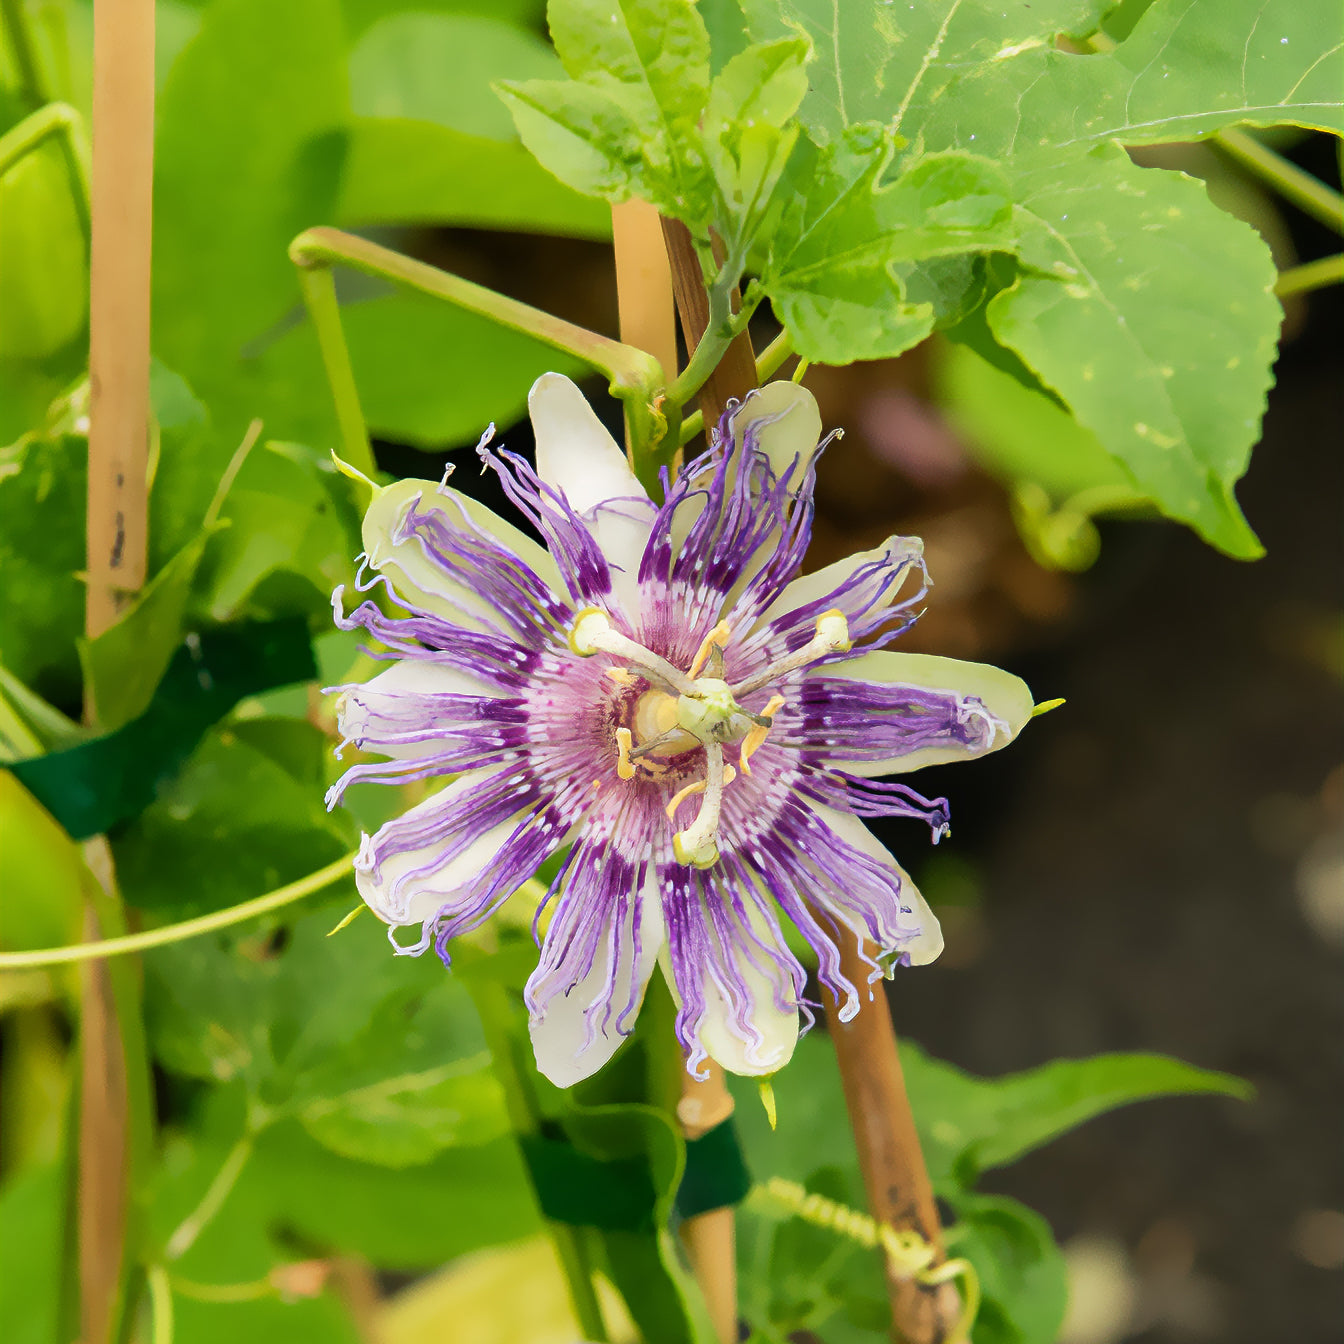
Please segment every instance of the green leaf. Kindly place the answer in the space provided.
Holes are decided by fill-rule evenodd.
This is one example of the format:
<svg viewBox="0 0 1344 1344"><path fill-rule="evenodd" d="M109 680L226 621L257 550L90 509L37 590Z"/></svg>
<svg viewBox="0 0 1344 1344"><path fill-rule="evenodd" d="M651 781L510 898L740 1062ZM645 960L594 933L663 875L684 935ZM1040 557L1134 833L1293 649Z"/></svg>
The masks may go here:
<svg viewBox="0 0 1344 1344"><path fill-rule="evenodd" d="M281 951L225 939L200 939L154 953L150 965L149 1017L155 1052L168 1068L192 1076L243 1081L256 1114L269 1124L283 1117L296 1118L313 1137L342 1156L390 1167L421 1165L449 1146L488 1141L508 1131L503 1096L489 1069L489 1057L466 989L432 959L411 962L391 956L380 929L357 926L327 939L336 919L328 908L296 920Z"/></svg>
<svg viewBox="0 0 1344 1344"><path fill-rule="evenodd" d="M381 119L398 118L434 123L465 134L500 141L514 140L514 128L507 112L491 92L490 84L496 79L546 79L560 74L559 62L540 37L513 24L489 18L456 14L405 11L385 17L364 33L351 52L349 64L351 103L356 116Z"/></svg>
<svg viewBox="0 0 1344 1344"><path fill-rule="evenodd" d="M811 51L806 41L788 39L749 47L731 59L713 81L701 127L707 161L715 179L722 202L722 220L731 222L731 229L723 239L730 252L744 252L769 204L797 139L798 128L789 124L808 87L805 67Z"/></svg>
<svg viewBox="0 0 1344 1344"><path fill-rule="evenodd" d="M86 696L96 722L105 732L117 729L144 712L181 641L191 589L210 534L202 532L173 557L142 591L135 603L109 628L93 639L81 638L78 645L84 676Z"/></svg>
<svg viewBox="0 0 1344 1344"><path fill-rule="evenodd" d="M357 118L353 122L336 216L342 226L435 222L450 225L599 238L609 237L611 225L608 209L563 185L522 145L470 135L429 122L400 119Z"/></svg>
<svg viewBox="0 0 1344 1344"><path fill-rule="evenodd" d="M498 89L512 113L522 141L552 173L576 189L618 202L636 195L685 220L707 224L713 197L696 130L709 94L709 39L702 20L689 0L553 0L547 9L552 38L571 81L500 82Z"/></svg>
<svg viewBox="0 0 1344 1344"><path fill-rule="evenodd" d="M892 140L881 127L852 126L823 150L796 154L787 181L793 192L775 230L763 283L803 357L835 364L897 355L928 335L937 319L934 302L909 303L897 268L934 257L1010 245L1014 232L1007 181L996 165L970 155L947 154L915 161L889 185L881 185L892 151Z"/></svg>
<svg viewBox="0 0 1344 1344"><path fill-rule="evenodd" d="M784 33L802 33L812 41L818 56L810 72L811 92L800 113L810 132L823 141L839 135L847 125L865 121L881 121L919 148L951 148L948 141L918 143L919 127L942 105L960 110L971 122L1011 117L1011 106L978 104L954 96L959 78L994 61L1009 61L1015 47L1039 48L1058 33L1090 33L1114 0L1033 0L1032 5L1004 5L995 0L931 0L918 4L893 4L883 0L846 0L842 6L822 0L742 0L753 38L760 40ZM967 147L985 153L977 137L970 133Z"/></svg>
<svg viewBox="0 0 1344 1344"><path fill-rule="evenodd" d="M1263 552L1231 495L1258 438L1282 311L1272 292L1276 274L1268 250L1253 230L1212 206L1202 185L1173 173L1138 168L1116 147L1103 147L1074 162L1066 175L1053 166L1016 173L1021 273L1014 285L991 300L987 315L993 336L1016 352L1169 517L1188 522L1207 540L1233 556L1252 558Z"/></svg>
<svg viewBox="0 0 1344 1344"><path fill-rule="evenodd" d="M64 1162L56 1162L15 1172L0 1187L0 1263L5 1266L0 1278L0 1320L4 1320L6 1344L54 1344L59 1337L63 1242L69 1193Z"/></svg>
<svg viewBox="0 0 1344 1344"><path fill-rule="evenodd" d="M8 770L0 770L0 867L5 873L4 901L0 901L0 948L10 951L59 946L76 938L82 922L86 884L92 881L77 847L57 822Z"/></svg>
<svg viewBox="0 0 1344 1344"><path fill-rule="evenodd" d="M198 603L212 620L224 622L241 613L256 617L322 613L330 607L330 593L336 585L354 580L353 556L360 550L360 514L352 483L336 470L329 456L300 445L267 441L248 457L223 503L220 519L227 525L211 540L200 577Z"/></svg>
<svg viewBox="0 0 1344 1344"><path fill-rule="evenodd" d="M1338 26L1336 9L1324 0L1303 0L1266 6L1262 0L1164 0L1149 7L1125 40L1109 52L1083 56L1038 43L969 71L949 88L948 96L932 109L920 132L929 145L965 145L971 135L979 152L1031 158L1059 148L1086 147L1112 140L1135 144L1189 141L1239 123L1263 126L1293 124L1340 132L1344 61L1339 43L1327 50L1326 37Z"/></svg>
<svg viewBox="0 0 1344 1344"><path fill-rule="evenodd" d="M980 1195L962 1197L956 1203L957 1221L949 1236L949 1254L971 1260L979 1277L983 1296L972 1337L975 1344L1055 1344L1068 1302L1068 1279L1066 1265L1048 1223L1040 1215L1011 1198Z"/></svg>
<svg viewBox="0 0 1344 1344"><path fill-rule="evenodd" d="M267 0L219 0L206 10L200 30L173 65L156 109L154 328L157 352L212 403L214 387L231 382L241 349L296 307L300 296L286 246L300 230L333 217L349 110L338 0L297 0L278 6Z"/></svg>
<svg viewBox="0 0 1344 1344"><path fill-rule="evenodd" d="M80 681L75 644L83 628L84 584L76 575L85 565L83 528L87 452L86 439L62 434L52 438L30 436L0 451L0 592L0 660L9 671L56 703L70 705L78 702Z"/></svg>
<svg viewBox="0 0 1344 1344"><path fill-rule="evenodd" d="M154 802L113 841L119 879L128 904L177 920L213 911L274 889L327 864L351 847L352 835L339 817L327 813L322 802L322 771L329 748L320 731L301 720L254 720L211 732L177 776L162 788ZM283 732L303 758L302 774L281 764L256 743Z"/></svg>
<svg viewBox="0 0 1344 1344"><path fill-rule="evenodd" d="M563 183L584 193L619 203L636 196L662 201L662 193L648 175L642 153L644 137L638 119L614 97L590 85L569 81L530 81L521 83L500 82L495 88L513 117L522 142L539 163Z"/></svg>
<svg viewBox="0 0 1344 1344"><path fill-rule="evenodd" d="M932 1058L907 1043L902 1050L907 1086L920 1128L926 1160L935 1185L947 1192L970 1187L982 1171L1007 1164L1095 1116L1136 1101L1169 1095L1210 1094L1246 1098L1249 1090L1242 1080L1154 1054L1108 1054L1080 1060L1057 1060L1035 1069L994 1079L981 1079Z"/></svg>
<svg viewBox="0 0 1344 1344"><path fill-rule="evenodd" d="M1056 501L1098 487L1125 487L1130 483L1127 473L1104 449L1098 439L1051 399L997 368L966 345L949 342L938 346L933 366L935 391L941 412L985 467L1008 483L1025 480L1041 485Z"/></svg>

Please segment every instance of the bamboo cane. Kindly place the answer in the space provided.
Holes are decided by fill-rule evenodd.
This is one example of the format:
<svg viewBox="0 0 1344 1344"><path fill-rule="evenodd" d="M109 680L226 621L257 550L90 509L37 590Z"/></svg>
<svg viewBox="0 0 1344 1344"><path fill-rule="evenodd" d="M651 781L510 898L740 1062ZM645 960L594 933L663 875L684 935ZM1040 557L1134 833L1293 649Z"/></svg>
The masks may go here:
<svg viewBox="0 0 1344 1344"><path fill-rule="evenodd" d="M865 1187L873 1217L900 1230L913 1230L935 1247L940 1262L943 1258L940 1223L902 1075L896 1039L885 995L876 994L847 1025L832 1014L831 1030ZM887 1276L894 1334L912 1344L939 1344L956 1320L960 1304L954 1284L926 1287L896 1273L889 1263ZM671 264L674 289L687 344L692 348L704 330L709 315L702 275L687 229L677 222L662 221ZM713 377L705 385L699 397L706 427L716 424L730 398L742 398L756 383L756 364L749 335L745 331L735 339ZM839 932L843 972L856 984L867 988L868 967L862 962L854 936L842 928ZM813 911L824 924L829 922L823 912Z"/></svg>
<svg viewBox="0 0 1344 1344"><path fill-rule="evenodd" d="M113 624L127 599L142 586L146 578L150 274L154 84L154 0L96 0L94 19L93 153L91 185L90 418L88 475L86 632L91 639ZM105 963L90 963L81 980L81 1092L79 1122L78 1257L81 1344L110 1344L118 1329L129 1192L127 1174L130 1133L127 1069L123 1039ZM91 860L105 859L99 879L110 893L114 887L105 843L94 841L85 849ZM86 934L95 938L105 933L92 907L88 909Z"/></svg>

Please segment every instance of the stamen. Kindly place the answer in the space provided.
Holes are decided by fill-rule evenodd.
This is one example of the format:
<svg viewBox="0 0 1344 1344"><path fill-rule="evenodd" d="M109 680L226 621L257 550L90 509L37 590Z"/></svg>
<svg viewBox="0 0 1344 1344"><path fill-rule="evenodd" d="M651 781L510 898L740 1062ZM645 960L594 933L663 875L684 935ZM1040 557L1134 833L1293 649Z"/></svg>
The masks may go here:
<svg viewBox="0 0 1344 1344"><path fill-rule="evenodd" d="M846 651L852 648L846 616L836 608L820 614L816 623L816 633L811 641L774 665L732 688L733 695L738 699L776 680L781 676L805 666L833 652Z"/></svg>
<svg viewBox="0 0 1344 1344"><path fill-rule="evenodd" d="M697 818L687 829L673 834L673 853L678 863L705 869L713 866L719 859L719 850L716 842L725 782L725 768L723 747L715 741L705 744L707 774L704 783L704 800Z"/></svg>
<svg viewBox="0 0 1344 1344"><path fill-rule="evenodd" d="M570 649L583 658L602 652L609 653L634 666L649 679L666 685L682 696L694 692L694 683L661 657L614 630L605 612L596 607L587 607L578 612L568 638Z"/></svg>
<svg viewBox="0 0 1344 1344"><path fill-rule="evenodd" d="M618 777L623 780L633 779L636 773L636 768L631 759L632 734L628 727L621 727L616 730L616 738L618 753L618 759L616 769Z"/></svg>
<svg viewBox="0 0 1344 1344"><path fill-rule="evenodd" d="M763 709L755 727L751 729L741 744L739 762L741 770L747 775L752 774L748 760L764 742L772 725L772 716L785 704L785 698L781 695L777 694L772 696Z"/></svg>
<svg viewBox="0 0 1344 1344"><path fill-rule="evenodd" d="M704 792L707 786L706 781L702 780L692 782L681 789L670 799L665 808L666 814L669 820L674 820L676 811L679 806L687 797ZM730 765L725 765L724 782L725 786L731 784L737 776L736 770Z"/></svg>
<svg viewBox="0 0 1344 1344"><path fill-rule="evenodd" d="M704 638L694 658L687 674L692 680L696 678L709 658L713 649L717 647L722 650L731 636L732 626L725 620L721 620Z"/></svg>
<svg viewBox="0 0 1344 1344"><path fill-rule="evenodd" d="M638 679L631 674L628 669L619 667L612 667L604 670L604 675L621 685L626 686L635 684Z"/></svg>

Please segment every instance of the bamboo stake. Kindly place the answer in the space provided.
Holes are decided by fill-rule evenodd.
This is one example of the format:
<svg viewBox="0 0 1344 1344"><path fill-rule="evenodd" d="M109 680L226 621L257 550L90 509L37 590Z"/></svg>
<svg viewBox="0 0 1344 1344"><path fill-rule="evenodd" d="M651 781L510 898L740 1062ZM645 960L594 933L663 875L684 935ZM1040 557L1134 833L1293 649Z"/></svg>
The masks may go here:
<svg viewBox="0 0 1344 1344"><path fill-rule="evenodd" d="M937 1249L939 1262L943 1257L939 1219L900 1067L897 1044L885 996L879 993L846 1025L832 1015L831 1030L862 1173L873 1217L899 1230L915 1230ZM888 1286L895 1334L913 1344L940 1344L958 1316L959 1299L954 1284L928 1288L893 1273L888 1265ZM703 278L686 228L666 219L662 222L672 267L674 289L688 347L694 347L708 319ZM730 398L740 398L756 385L756 362L748 333L743 332L733 343L714 376L706 383L699 399L706 426L716 424ZM868 969L859 956L857 940L846 929L839 931L842 970L853 983L866 988ZM823 923L829 922L823 912L816 913Z"/></svg>
<svg viewBox="0 0 1344 1344"><path fill-rule="evenodd" d="M632 201L612 208L621 343L637 347L657 358L670 382L677 370L676 317L671 259L662 234L665 225L655 208L642 201ZM687 1218L680 1231L694 1275L704 1296L710 1319L721 1344L735 1344L737 1337L737 1296L734 1211L730 1205ZM711 1063L709 1078L702 1082L681 1070L681 1096L676 1115L687 1140L698 1138L729 1117L734 1107L721 1069Z"/></svg>
<svg viewBox="0 0 1344 1344"><path fill-rule="evenodd" d="M92 639L107 629L146 579L149 421L150 289L154 85L154 0L96 0L94 30L93 155L91 184L90 417L88 476L86 634ZM77 1221L81 1344L110 1344L118 1332L129 1207L130 1111L125 1043L105 962L90 963L81 973L81 1091L79 1116ZM116 897L106 841L94 840L85 849L110 900ZM86 937L97 938L106 933L92 904L86 912Z"/></svg>
<svg viewBox="0 0 1344 1344"><path fill-rule="evenodd" d="M664 217L662 226L683 333L688 350L694 350L708 323L709 306L701 269L686 225ZM756 363L749 334L743 331L729 346L715 371L704 384L698 396L707 438L717 424L729 398L740 398L756 386ZM733 308L737 308L737 295L734 291Z"/></svg>
<svg viewBox="0 0 1344 1344"><path fill-rule="evenodd" d="M716 1335L723 1344L735 1344L738 1338L735 1210L731 1205L703 1212L685 1220L680 1233L695 1277L702 1289ZM687 1140L697 1139L731 1117L735 1103L728 1089L722 1068L709 1061L709 1077L701 1082L682 1069L682 1095L677 1107L677 1116Z"/></svg>
<svg viewBox="0 0 1344 1344"><path fill-rule="evenodd" d="M95 7L90 328L90 425L88 485L86 633L93 638L113 623L127 598L142 586L146 576L150 266L154 90L154 0L98 0Z"/></svg>

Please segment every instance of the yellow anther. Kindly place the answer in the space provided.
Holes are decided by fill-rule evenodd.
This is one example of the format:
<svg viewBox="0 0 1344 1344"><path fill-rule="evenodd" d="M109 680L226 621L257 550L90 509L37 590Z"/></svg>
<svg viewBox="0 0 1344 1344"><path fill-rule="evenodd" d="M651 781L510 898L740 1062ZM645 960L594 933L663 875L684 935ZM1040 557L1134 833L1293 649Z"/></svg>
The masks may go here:
<svg viewBox="0 0 1344 1344"><path fill-rule="evenodd" d="M674 820L676 811L680 804L689 797L705 792L707 785L707 781L701 780L692 782L681 789L670 799L665 808L666 814L670 820ZM731 766L725 766L724 781L725 786L732 783L737 776L737 771Z"/></svg>
<svg viewBox="0 0 1344 1344"><path fill-rule="evenodd" d="M831 609L821 614L816 621L816 641L826 645L833 651L847 651L852 648L852 641L849 636L847 619L840 609Z"/></svg>
<svg viewBox="0 0 1344 1344"><path fill-rule="evenodd" d="M626 686L634 685L638 679L625 668L621 667L611 667L604 670L604 675L621 685Z"/></svg>
<svg viewBox="0 0 1344 1344"><path fill-rule="evenodd" d="M569 646L578 656L587 657L598 652L598 645L592 641L594 637L610 629L610 622L605 612L594 605L582 609L577 613L568 635Z"/></svg>
<svg viewBox="0 0 1344 1344"><path fill-rule="evenodd" d="M623 780L632 779L636 773L636 765L629 759L632 746L632 735L629 729L625 727L617 728L616 735L618 757L616 769L618 777Z"/></svg>
<svg viewBox="0 0 1344 1344"><path fill-rule="evenodd" d="M770 726L757 724L748 733L741 744L739 764L744 774L751 775L749 759L764 742L770 731ZM786 698L777 694L771 697L761 712L761 717L771 718L784 704Z"/></svg>
<svg viewBox="0 0 1344 1344"><path fill-rule="evenodd" d="M693 680L697 677L710 656L715 645L722 651L731 636L732 626L725 620L721 620L704 638L693 660L687 675Z"/></svg>

